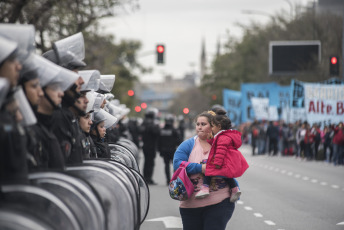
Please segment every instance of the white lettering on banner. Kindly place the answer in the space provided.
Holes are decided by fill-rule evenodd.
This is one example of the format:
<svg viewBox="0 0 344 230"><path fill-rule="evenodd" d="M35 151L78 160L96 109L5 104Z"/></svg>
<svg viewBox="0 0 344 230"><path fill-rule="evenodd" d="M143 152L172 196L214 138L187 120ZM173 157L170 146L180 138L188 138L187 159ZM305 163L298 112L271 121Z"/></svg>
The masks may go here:
<svg viewBox="0 0 344 230"><path fill-rule="evenodd" d="M307 119L311 124L316 123L327 123L330 121L336 123L343 121L344 111L344 85L325 85L305 84L305 107L307 115Z"/></svg>
<svg viewBox="0 0 344 230"><path fill-rule="evenodd" d="M314 85L310 86L309 84L305 84L305 89L307 86L307 89L305 91L305 97L316 99L329 100L344 100L344 93L343 86L334 85L328 86L330 85L320 85L322 87L317 87L318 85Z"/></svg>

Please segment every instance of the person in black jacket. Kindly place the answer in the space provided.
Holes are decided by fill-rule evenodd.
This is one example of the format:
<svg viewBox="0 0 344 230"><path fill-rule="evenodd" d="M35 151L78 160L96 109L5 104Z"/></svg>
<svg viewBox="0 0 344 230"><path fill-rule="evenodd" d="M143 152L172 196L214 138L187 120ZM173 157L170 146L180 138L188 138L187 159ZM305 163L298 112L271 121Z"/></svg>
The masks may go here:
<svg viewBox="0 0 344 230"><path fill-rule="evenodd" d="M278 141L279 131L278 126L273 123L273 121L270 121L267 130L267 136L269 140L269 146L268 155L270 155L271 151L273 151L273 155L277 155L278 147Z"/></svg>
<svg viewBox="0 0 344 230"><path fill-rule="evenodd" d="M173 116L167 116L165 120L165 126L160 130L160 134L158 140L158 151L160 152L160 156L163 156L165 167L166 183L168 186L171 178L170 171L170 164L172 163L173 157L177 147L181 142L181 137L179 131L175 128L174 127L174 120Z"/></svg>
<svg viewBox="0 0 344 230"><path fill-rule="evenodd" d="M106 128L105 123L107 119L108 118L104 116L108 113L101 109L99 111L94 113L94 119L93 117L90 134L96 148L98 158L111 158L111 155L108 143L105 138L106 132Z"/></svg>
<svg viewBox="0 0 344 230"><path fill-rule="evenodd" d="M160 129L159 125L155 122L155 118L156 114L154 110L148 110L145 115L145 118L143 122L140 127L140 132L142 139L143 144L142 148L145 159L143 172L144 176L145 179L147 183L152 185L156 184L152 179L153 172L154 168L154 162L156 155L156 147Z"/></svg>

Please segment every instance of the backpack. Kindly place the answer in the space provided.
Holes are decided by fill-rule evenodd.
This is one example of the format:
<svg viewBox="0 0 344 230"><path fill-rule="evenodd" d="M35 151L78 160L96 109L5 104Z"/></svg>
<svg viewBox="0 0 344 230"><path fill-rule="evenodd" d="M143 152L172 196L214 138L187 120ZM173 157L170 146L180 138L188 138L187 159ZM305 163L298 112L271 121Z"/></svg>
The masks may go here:
<svg viewBox="0 0 344 230"><path fill-rule="evenodd" d="M190 179L189 178L186 171L186 168L189 163L190 162L183 161L180 165L179 167L174 173L171 179L168 187L170 196L173 199L181 201L184 201L190 198L194 191L194 186Z"/></svg>

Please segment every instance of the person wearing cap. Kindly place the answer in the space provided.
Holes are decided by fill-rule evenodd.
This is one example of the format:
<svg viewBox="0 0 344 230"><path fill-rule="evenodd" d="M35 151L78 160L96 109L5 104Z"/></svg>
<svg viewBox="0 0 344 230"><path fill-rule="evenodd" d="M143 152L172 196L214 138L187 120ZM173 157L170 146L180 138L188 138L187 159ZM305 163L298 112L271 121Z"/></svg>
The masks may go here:
<svg viewBox="0 0 344 230"><path fill-rule="evenodd" d="M7 184L29 184L28 175L28 169L26 159L26 143L24 130L20 122L22 117L19 111L18 103L14 96L13 91L9 95L11 84L6 78L0 78L0 185Z"/></svg>
<svg viewBox="0 0 344 230"><path fill-rule="evenodd" d="M36 66L39 66L36 70L44 95L39 102L36 114L37 122L32 128L34 130L37 143L36 147L39 151L34 153L34 157L37 165L33 165L30 169L31 171L44 170L63 170L65 166L65 156L63 153L60 142L56 136L52 131L53 124L55 123L54 116L53 117L55 111L60 109L64 92L68 88L69 88L78 77L76 73L65 69L51 62L40 56L36 55L33 58Z"/></svg>
<svg viewBox="0 0 344 230"><path fill-rule="evenodd" d="M26 141L25 132L22 125L20 123L23 118L19 110L18 102L14 96L15 92L14 90L18 83L19 74L22 66L18 59L18 44L0 35L0 79L2 83L2 87L0 93L2 100L0 111L0 184L17 183L28 183L28 170L26 162Z"/></svg>
<svg viewBox="0 0 344 230"><path fill-rule="evenodd" d="M81 141L82 147L82 151L83 159L97 158L96 148L90 135L90 129L92 124L92 120L91 118L93 114L94 110L93 109L93 105L88 106L89 102L87 95L90 92L99 89L99 84L100 74L98 70L85 70L83 71L79 71L79 75L83 78L84 84L81 86L80 93L82 96L78 99L80 108L85 111L85 115L79 115L78 118L79 126L82 131ZM95 103L93 99L91 103Z"/></svg>
<svg viewBox="0 0 344 230"><path fill-rule="evenodd" d="M174 153L176 150L178 146L182 141L178 130L174 127L174 119L173 115L169 114L170 115L167 115L165 119L165 123L164 127L160 130L160 132L158 140L158 150L160 154L161 158L162 156L164 160L165 167L166 185L169 185L171 179L170 170L170 166L173 160Z"/></svg>
<svg viewBox="0 0 344 230"><path fill-rule="evenodd" d="M98 158L111 158L111 154L110 151L108 144L105 138L106 132L106 128L105 124L106 118L102 113L103 112L107 113L105 111L101 109L100 111L95 113L93 118L90 135L96 147L97 153Z"/></svg>
<svg viewBox="0 0 344 230"><path fill-rule="evenodd" d="M98 158L97 154L97 150L95 145L90 135L91 126L93 123L92 119L92 115L93 111L89 111L91 112L87 112L85 116L80 116L79 119L79 123L80 127L83 132L85 136L83 144L84 148L83 155L83 159Z"/></svg>
<svg viewBox="0 0 344 230"><path fill-rule="evenodd" d="M5 38L0 36L0 51L1 49L0 58L0 77L6 78L9 82L10 83L10 87L13 88L17 85L19 77L19 74L22 67L21 63L18 61L17 56L18 47L17 43L16 43Z"/></svg>
<svg viewBox="0 0 344 230"><path fill-rule="evenodd" d="M143 144L142 148L145 158L144 167L143 171L145 180L149 184L154 185L156 184L152 179L154 167L154 160L156 156L156 154L157 142L160 131L160 127L159 126L155 121L156 113L155 109L147 109L144 120L140 127L140 132L142 139Z"/></svg>
<svg viewBox="0 0 344 230"><path fill-rule="evenodd" d="M83 149L82 142L83 135L78 122L78 116L85 116L85 106L88 102L84 94L80 94L81 87L84 83L83 77L79 76L74 82L74 84L65 91L62 101L62 108L54 112L54 123L52 127L52 130L58 139L67 164L75 164L82 163L83 157ZM82 68L87 65L82 60L84 56L84 41L81 33L79 33L57 41L53 45L53 50L50 50L42 55L43 57L64 68L77 73Z"/></svg>

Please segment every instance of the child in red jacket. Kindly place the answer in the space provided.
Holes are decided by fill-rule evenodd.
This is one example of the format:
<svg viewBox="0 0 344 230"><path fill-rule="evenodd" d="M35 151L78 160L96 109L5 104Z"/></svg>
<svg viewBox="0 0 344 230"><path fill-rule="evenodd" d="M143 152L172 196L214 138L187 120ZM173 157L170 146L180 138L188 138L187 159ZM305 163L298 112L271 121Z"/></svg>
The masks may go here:
<svg viewBox="0 0 344 230"><path fill-rule="evenodd" d="M238 149L242 145L241 136L241 132L231 129L231 120L226 115L226 111L219 109L213 115L213 125L212 130L215 137L209 141L212 145L207 162L205 176L200 191L194 196L197 198L206 198L209 194L209 186L211 181L211 177L215 176L220 177L225 177L228 184L231 190L230 202L235 202L240 198L241 193L234 179L232 178L241 177L248 167L248 165L244 157Z"/></svg>

